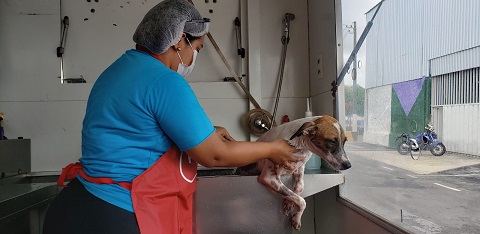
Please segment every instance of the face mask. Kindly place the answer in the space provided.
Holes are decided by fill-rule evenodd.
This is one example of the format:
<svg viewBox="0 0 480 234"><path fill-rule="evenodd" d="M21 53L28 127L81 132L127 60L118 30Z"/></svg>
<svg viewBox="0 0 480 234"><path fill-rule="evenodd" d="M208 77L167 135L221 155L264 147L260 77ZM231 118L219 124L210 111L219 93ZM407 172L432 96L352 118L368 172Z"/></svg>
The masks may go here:
<svg viewBox="0 0 480 234"><path fill-rule="evenodd" d="M189 75L192 71L194 67L196 58L198 53L198 51L193 49L193 47L187 37L186 39L193 51L193 58L192 62L190 66L185 65L180 55L177 50L177 55L178 55L181 62L178 66L177 71L181 76L185 77Z"/></svg>

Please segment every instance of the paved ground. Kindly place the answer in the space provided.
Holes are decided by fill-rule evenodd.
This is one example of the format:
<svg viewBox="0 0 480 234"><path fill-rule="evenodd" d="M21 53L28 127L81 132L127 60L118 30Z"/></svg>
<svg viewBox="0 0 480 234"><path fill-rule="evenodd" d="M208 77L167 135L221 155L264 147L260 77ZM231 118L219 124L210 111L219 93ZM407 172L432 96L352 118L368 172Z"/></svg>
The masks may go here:
<svg viewBox="0 0 480 234"><path fill-rule="evenodd" d="M418 160L414 160L408 155L401 155L394 149L382 146L359 142L352 143L347 141L346 146L346 151L354 150L357 155L373 160L377 161L400 168L411 171L418 174L429 174L471 166L480 164L480 157L478 156L459 154L448 152L441 156L434 156L428 151L423 153Z"/></svg>
<svg viewBox="0 0 480 234"><path fill-rule="evenodd" d="M439 157L434 156L427 152L417 160L413 160L409 155L401 155L394 149L381 146L357 142L349 142L346 146L346 151L352 163L352 168L344 172L346 176L346 183L341 189L344 197L415 234L446 234L455 233L476 234L480 233L480 186L480 157L468 155L449 153Z"/></svg>

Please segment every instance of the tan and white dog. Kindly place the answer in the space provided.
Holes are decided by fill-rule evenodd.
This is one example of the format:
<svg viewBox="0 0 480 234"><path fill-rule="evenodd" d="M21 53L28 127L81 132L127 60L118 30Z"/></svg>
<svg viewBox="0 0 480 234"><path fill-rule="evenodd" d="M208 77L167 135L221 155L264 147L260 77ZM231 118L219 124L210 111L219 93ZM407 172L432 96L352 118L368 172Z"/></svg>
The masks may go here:
<svg viewBox="0 0 480 234"><path fill-rule="evenodd" d="M294 164L295 168L292 170L288 170L282 167L276 167L270 160L262 160L256 163L237 168L236 174L243 175L259 175L258 180L269 189L282 195L284 199L283 209L286 215L290 214L294 207L297 208L292 218L292 225L295 229L299 230L301 226L301 217L306 207L306 201L299 195L303 192L304 184L303 179L305 167L305 163L309 160L313 153L319 156L327 162L332 169L339 170L345 170L351 167L350 162L344 150L344 146L346 139L344 131L342 127L336 119L330 116L325 115L323 116L307 117L283 124L273 128L260 137L257 141L272 141L276 139L284 139L299 150L293 154L302 160ZM293 187L293 191L284 185L281 180L281 176L292 174Z"/></svg>

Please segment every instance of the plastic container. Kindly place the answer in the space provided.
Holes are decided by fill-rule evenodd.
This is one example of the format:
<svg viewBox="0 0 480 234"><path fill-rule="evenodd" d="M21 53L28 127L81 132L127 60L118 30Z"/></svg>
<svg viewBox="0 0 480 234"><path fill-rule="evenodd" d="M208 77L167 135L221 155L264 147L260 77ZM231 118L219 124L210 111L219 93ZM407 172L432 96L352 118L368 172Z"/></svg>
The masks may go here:
<svg viewBox="0 0 480 234"><path fill-rule="evenodd" d="M321 163L321 159L318 155L314 154L312 154L311 158L308 160L305 166L305 171L308 173L319 173L320 171ZM310 104L310 98L307 98L307 110L305 113L305 117L312 117L313 115Z"/></svg>
<svg viewBox="0 0 480 234"><path fill-rule="evenodd" d="M319 173L320 171L321 163L321 159L318 155L314 154L312 154L311 158L308 160L305 166L305 171L309 173Z"/></svg>

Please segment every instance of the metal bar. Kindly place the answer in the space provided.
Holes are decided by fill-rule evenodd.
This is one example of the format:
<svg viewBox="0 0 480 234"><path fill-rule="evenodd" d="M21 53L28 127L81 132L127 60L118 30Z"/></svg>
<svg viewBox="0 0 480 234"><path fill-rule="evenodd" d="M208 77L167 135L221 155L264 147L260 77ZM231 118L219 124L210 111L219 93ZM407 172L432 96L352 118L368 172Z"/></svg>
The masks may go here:
<svg viewBox="0 0 480 234"><path fill-rule="evenodd" d="M476 73L475 78L475 89L476 89L475 93L476 93L475 97L475 101L476 103L480 103L480 89L479 91L480 87L480 68L477 68L475 72Z"/></svg>
<svg viewBox="0 0 480 234"><path fill-rule="evenodd" d="M361 47L372 26L373 26L373 21L377 14L383 2L384 1L381 1L378 6L372 18L367 24L350 56L347 61L340 73L340 74L336 80L336 86L340 86L339 85L343 80L348 70L352 63L355 59L356 55Z"/></svg>
<svg viewBox="0 0 480 234"><path fill-rule="evenodd" d="M224 63L229 71L236 81L240 86L248 97L249 99L256 108L260 108L260 106L258 103L250 93L247 88L242 82L238 76L230 65L221 51L213 37L209 31L207 34L207 36L211 42L214 47ZM190 1L192 0L188 0Z"/></svg>
<svg viewBox="0 0 480 234"><path fill-rule="evenodd" d="M435 79L435 77L432 77L432 87L431 85L432 93L432 107L436 105L437 105L438 102L437 97L438 97L437 93L437 89L438 79Z"/></svg>
<svg viewBox="0 0 480 234"><path fill-rule="evenodd" d="M60 74L61 82L63 85L65 77L64 74L63 57L64 56L61 56L60 59Z"/></svg>
<svg viewBox="0 0 480 234"><path fill-rule="evenodd" d="M457 72L455 78L455 89L453 89L455 94L455 102L453 103L458 104L460 103L459 100L459 95L460 83L459 85L460 72Z"/></svg>
<svg viewBox="0 0 480 234"><path fill-rule="evenodd" d="M459 98L459 104L463 104L464 103L465 87L465 81L464 83L465 76L466 71L461 71L459 74L458 80L459 84L458 82L459 88L458 86Z"/></svg>
<svg viewBox="0 0 480 234"><path fill-rule="evenodd" d="M443 103L442 101L441 105L445 105L447 102L447 97L446 93L447 95L446 86L445 75L442 75L442 87L443 85L442 89L443 93L442 91L442 95Z"/></svg>
<svg viewBox="0 0 480 234"><path fill-rule="evenodd" d="M244 92L248 97L248 98L256 108L260 108L260 106L258 103L250 93L246 86L243 84L239 77L230 65L221 51L218 45L214 39L210 32L208 32L207 35L215 49L227 68L235 80L240 86ZM194 5L193 1L192 0L188 0L190 3Z"/></svg>
<svg viewBox="0 0 480 234"><path fill-rule="evenodd" d="M472 95L473 97L472 88L472 78L473 70L470 70L468 73L468 91L467 98L468 103L472 103Z"/></svg>

